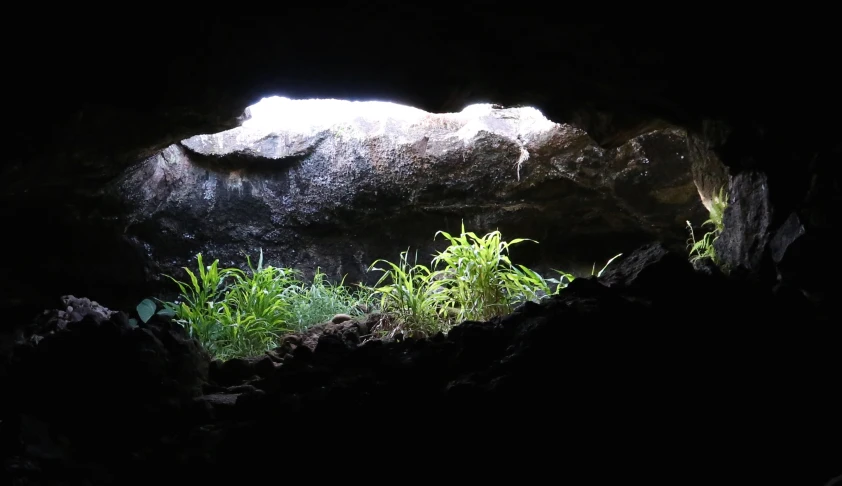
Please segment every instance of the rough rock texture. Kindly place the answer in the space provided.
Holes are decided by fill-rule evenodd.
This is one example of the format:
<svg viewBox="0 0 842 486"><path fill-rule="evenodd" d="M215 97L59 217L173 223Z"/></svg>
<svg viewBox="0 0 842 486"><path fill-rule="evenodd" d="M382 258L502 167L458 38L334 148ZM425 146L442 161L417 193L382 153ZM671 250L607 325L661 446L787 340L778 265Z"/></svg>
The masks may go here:
<svg viewBox="0 0 842 486"><path fill-rule="evenodd" d="M769 199L768 182L765 174L755 171L746 171L733 178L729 187L728 205L723 216L724 231L714 244L715 251L724 265L735 270L741 269L754 273L760 272L760 266L767 262L766 248L769 242L773 217L771 203Z"/></svg>
<svg viewBox="0 0 842 486"><path fill-rule="evenodd" d="M734 272L762 281L771 286L777 281L799 289L815 301L822 301L826 306L826 312L834 312L826 297L841 290L839 279L826 278L842 271L842 262L831 256L836 245L830 228L839 226L838 208L842 206L842 180L838 168L830 169L826 166L813 176L809 189L801 192L797 186L789 187L778 185L784 192L774 190L768 175L755 169L744 170L732 178L729 187L729 205L724 214L724 230L714 246L725 267ZM814 205L817 190L823 191L822 204ZM839 160L824 158L822 164L838 164ZM828 205L834 205L838 209L828 213ZM788 212L778 211L774 208L793 208Z"/></svg>
<svg viewBox="0 0 842 486"><path fill-rule="evenodd" d="M444 244L442 237L434 247L433 235L439 230L458 233L462 219L469 230L481 233L499 228L507 238L524 237L540 241L538 246L521 245L512 249L521 264L579 271L652 239L683 249L686 219L699 223L707 218L691 175L684 131L669 127L640 135L615 149L602 149L582 129L549 121L533 108L499 109L479 104L459 113L434 115L415 109L385 105L392 112L386 115L347 114L311 127L304 116L267 125L245 126L225 132L186 139L128 171L109 191L129 207L125 231L144 243L162 272L173 275L199 251L228 265L243 265L242 251L255 255L261 247L269 262L313 272L317 266L337 278L347 273L349 281L370 280L364 270L377 258L395 259L408 246L419 250L422 261ZM338 112L355 108L351 102L320 101ZM305 103L284 101L282 109L292 110Z"/></svg>
<svg viewBox="0 0 842 486"><path fill-rule="evenodd" d="M687 141L687 150L692 161L691 172L703 204L708 210L712 209L711 202L713 198L719 195L720 190L727 193L729 182L729 175L727 167L722 162L714 148L727 139L729 126L720 122L704 121L700 133L688 132Z"/></svg>
<svg viewBox="0 0 842 486"><path fill-rule="evenodd" d="M669 251L660 244L651 244L640 248L632 254L618 260L605 270L601 278L600 282L610 287L631 288L646 290L662 289L665 279L680 276L686 276L695 277L690 270L692 266L684 255ZM690 284L684 281L678 282L672 281L676 288L691 291L685 284ZM663 275L656 272L667 270L670 275ZM683 273L675 271L683 268ZM657 299L657 293L651 294Z"/></svg>
<svg viewBox="0 0 842 486"><path fill-rule="evenodd" d="M270 356L229 362L212 372L198 397L195 388L205 380L206 357L164 322L132 330L109 321L70 326L37 342L18 346L0 369L4 398L0 426L3 480L10 484L149 484L166 477L216 485L266 480L267 467L279 471L303 470L333 480L374 469L377 474L396 474L449 457L448 473L483 478L513 474L537 480L550 474L563 482L582 484L598 476L597 484L645 480L647 484L671 484L691 473L701 483L822 485L838 473L838 451L831 446L841 426L835 395L840 369L835 350L842 335L832 321L819 321L795 294L694 272L682 255L672 255L662 247L650 246L634 253L613 271L611 288L594 279L577 279L562 294L541 304L528 304L506 318L460 324L448 334L420 340L354 342L342 338L350 323L323 327L315 347L299 344L279 362ZM494 457L494 467L481 465Z"/></svg>
<svg viewBox="0 0 842 486"><path fill-rule="evenodd" d="M60 300L64 308L50 311L45 311L42 315L37 317L33 326L29 327L26 331L31 331L33 335L41 335L51 334L56 331L65 329L69 324L80 322L86 318L91 318L95 323L99 324L113 317L118 312L112 311L102 306L95 301L85 298L77 298L71 295L63 296Z"/></svg>

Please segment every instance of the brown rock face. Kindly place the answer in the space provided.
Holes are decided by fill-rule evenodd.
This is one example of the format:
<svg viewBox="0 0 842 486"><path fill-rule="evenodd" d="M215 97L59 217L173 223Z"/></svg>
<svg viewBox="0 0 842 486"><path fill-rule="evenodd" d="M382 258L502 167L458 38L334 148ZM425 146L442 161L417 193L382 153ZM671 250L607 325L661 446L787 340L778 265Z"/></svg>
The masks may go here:
<svg viewBox="0 0 842 486"><path fill-rule="evenodd" d="M366 269L377 258L395 259L407 246L417 250L422 261L444 242L432 240L438 229L458 233L462 220L471 232L502 231L505 238L526 237L539 241L538 245L523 244L516 255L523 264L580 270L643 242L657 239L681 248L685 240L684 220L702 221L706 216L692 178L685 131L671 128L657 130L636 137L616 149L601 148L580 128L552 122L532 108L499 109L479 104L458 113L434 115L419 110L391 105L391 113L354 115L309 125L286 124L278 119L271 125L248 124L222 133L191 137L127 171L109 190L110 195L130 207L126 233L147 244L150 257L164 273L175 273L199 251L228 265L243 264L242 251L256 254L261 247L270 262L311 272L318 266L336 278L348 273L350 280L367 280ZM347 101L334 110L354 107Z"/></svg>

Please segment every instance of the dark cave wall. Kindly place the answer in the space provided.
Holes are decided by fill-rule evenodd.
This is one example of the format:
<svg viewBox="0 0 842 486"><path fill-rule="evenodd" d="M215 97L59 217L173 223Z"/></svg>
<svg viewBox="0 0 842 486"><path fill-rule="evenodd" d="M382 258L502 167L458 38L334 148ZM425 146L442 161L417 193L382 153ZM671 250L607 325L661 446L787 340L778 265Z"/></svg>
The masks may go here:
<svg viewBox="0 0 842 486"><path fill-rule="evenodd" d="M6 253L0 264L4 277L0 286L0 309L7 313L12 313L13 319L30 319L43 308L54 305L58 296L67 294L96 296L116 308L133 308L141 297L154 290L150 284L153 280L143 244L123 233L123 228L107 221L68 212L66 207L45 206L43 201L29 201L24 212L19 209L13 214L4 214L3 221L11 231Z"/></svg>
<svg viewBox="0 0 842 486"><path fill-rule="evenodd" d="M827 130L828 126L794 127L783 124L771 124L763 126L753 125L733 132L717 149L731 174L729 204L724 219L726 229L716 247L726 264L736 269L738 273L761 279L779 278L783 282L821 296L840 290L840 284L825 277L837 274L841 269L838 259L832 258L834 234L840 227L840 209L842 205L842 146Z"/></svg>

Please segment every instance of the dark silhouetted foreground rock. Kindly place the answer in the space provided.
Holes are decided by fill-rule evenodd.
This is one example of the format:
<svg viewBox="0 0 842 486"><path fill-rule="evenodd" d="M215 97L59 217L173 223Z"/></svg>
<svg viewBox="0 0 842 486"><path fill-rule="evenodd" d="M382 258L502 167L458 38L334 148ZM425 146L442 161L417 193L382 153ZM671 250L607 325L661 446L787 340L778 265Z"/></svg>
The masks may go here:
<svg viewBox="0 0 842 486"><path fill-rule="evenodd" d="M4 473L22 484L91 484L90 478L122 485L188 479L198 484L237 484L297 473L322 478L429 473L478 478L516 476L535 481L550 474L563 484L613 484L622 479L650 484L682 484L685 476L722 484L756 484L764 478L791 484L815 485L835 471L833 451L824 443L838 431L839 333L831 323L814 319L797 291L773 290L695 272L685 259L650 245L621 260L604 281L577 279L560 295L490 322L464 322L445 335L419 340L384 341L360 339L367 325L352 321L326 324L309 334L292 336L267 356L214 364L207 376L207 357L176 328L162 321L133 330L110 319L97 323L90 317L18 348L6 363L0 440L5 448Z"/></svg>

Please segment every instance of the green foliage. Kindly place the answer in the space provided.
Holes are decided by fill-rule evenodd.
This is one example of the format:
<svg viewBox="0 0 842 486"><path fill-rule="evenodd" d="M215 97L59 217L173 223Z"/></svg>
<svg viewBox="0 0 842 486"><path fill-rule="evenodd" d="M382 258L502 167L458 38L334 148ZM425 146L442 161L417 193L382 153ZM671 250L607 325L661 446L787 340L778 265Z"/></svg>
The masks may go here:
<svg viewBox="0 0 842 486"><path fill-rule="evenodd" d="M688 241L688 246L690 254L690 261L693 262L706 258L710 258L717 264L718 260L713 244L719 235L715 231L711 231L704 234L701 239L696 240L693 228L690 222L686 221L690 237Z"/></svg>
<svg viewBox="0 0 842 486"><path fill-rule="evenodd" d="M727 196L724 192L724 187L722 187L716 195L712 198L710 211L709 212L709 219L702 224L709 224L713 225L714 229L717 233L721 233L723 231L724 227L723 219L725 210L727 207Z"/></svg>
<svg viewBox="0 0 842 486"><path fill-rule="evenodd" d="M137 305L136 310L142 322L146 323L155 313L157 307L154 301L149 299L145 299Z"/></svg>
<svg viewBox="0 0 842 486"><path fill-rule="evenodd" d="M190 278L190 282L182 282L168 275L178 286L181 294L177 302L164 302L165 309L173 312L178 322L186 327L215 358L224 359L233 357L257 355L276 346L281 335L296 330L302 330L313 324L325 321L337 313L353 312L353 293L343 286L330 284L321 272L317 273L312 283L308 284L302 281L298 272L291 269L263 265L262 249L256 268L252 264L251 259L247 257L248 272L236 268L218 269L218 260L205 267L201 254L197 255L198 275L188 268L184 268Z"/></svg>
<svg viewBox="0 0 842 486"><path fill-rule="evenodd" d="M460 236L455 236L443 231L436 232L436 236L443 235L450 243L447 249L437 254L431 263L436 270L437 282L443 289L456 311L456 320L485 320L510 313L517 303L527 300L536 300L547 293L548 287L543 279L534 272L522 266L514 267L508 255L510 246L527 241L536 242L532 240L518 238L508 242L504 241L499 231L493 231L481 237L472 232L466 232L463 223Z"/></svg>
<svg viewBox="0 0 842 486"><path fill-rule="evenodd" d="M368 269L384 272L377 284L368 291L380 296L381 310L397 317L389 329L392 333L397 329L414 334L427 335L433 332L446 330L452 324L466 320L486 320L511 313L515 306L526 301L537 302L564 289L575 278L572 274L556 270L558 277L546 279L536 272L522 265L514 265L509 256L509 248L513 245L532 240L520 239L505 241L499 231L493 231L481 237L472 232L466 232L463 223L461 234L457 237L441 230L435 234L444 236L450 244L445 250L435 255L429 267L418 263L417 254L411 264L408 259L409 250L401 253L397 264L382 260L377 261ZM596 274L595 265L592 274L598 276L620 255L616 255Z"/></svg>
<svg viewBox="0 0 842 486"><path fill-rule="evenodd" d="M291 329L286 325L292 316L287 296L299 282L291 270L262 265L262 252L257 269L253 267L249 257L248 264L250 272L244 272L237 269L230 269L235 281L230 287L223 300L215 304L219 332L215 337L214 345L225 350L223 354L229 354L234 356L257 355L276 346L279 337Z"/></svg>
<svg viewBox="0 0 842 486"><path fill-rule="evenodd" d="M290 324L296 331L300 332L315 324L326 322L338 313L346 313L355 317L363 316L363 309L368 308L370 294L361 290L353 290L345 284L344 278L338 283L329 282L324 274L318 269L311 283L301 282L294 293L290 295L290 309L292 316Z"/></svg>
<svg viewBox="0 0 842 486"><path fill-rule="evenodd" d="M205 266L201 253L197 254L198 275L188 268L182 267L190 278L190 282L182 282L169 275L164 275L178 285L180 292L179 300L175 302L165 302L164 306L176 313L177 321L186 327L190 335L197 338L201 344L213 354L217 352L218 348L216 344L222 334L221 325L219 320L220 308L216 304L225 290L225 280L237 274L238 269L228 269L218 270L218 259L209 266Z"/></svg>
<svg viewBox="0 0 842 486"><path fill-rule="evenodd" d="M304 331L313 324L322 323L339 313L360 316L377 305L382 317L373 330L386 338L399 333L426 337L465 320L485 320L510 313L516 305L526 301L537 302L564 289L576 277L557 270L558 278L546 278L522 265L514 265L509 258L509 247L531 240L521 239L505 241L498 230L481 236L465 231L463 223L459 236L439 231L451 244L432 258L431 265L419 264L417 252L409 261L409 250L401 252L398 263L377 259L368 270L383 272L375 286L363 286L353 289L345 285L344 278L338 283L331 283L319 268L311 282L305 282L296 270L264 266L262 249L256 267L246 255L248 271L235 268L220 269L218 260L205 266L201 253L197 255L197 271L183 267L189 278L186 283L167 275L180 289L180 297L174 302L163 302L164 309L158 313L170 313L215 357L220 359L256 355L275 347L283 333ZM147 299L138 305L138 314L145 323L155 312L155 303ZM592 275L599 276L618 254L598 274L593 266Z"/></svg>
<svg viewBox="0 0 842 486"><path fill-rule="evenodd" d="M727 196L724 192L724 188L721 188L719 192L712 198L711 205L709 212L709 219L702 223L703 227L707 225L712 227L712 230L704 234L701 239L697 240L692 226L690 222L686 221L690 236L688 241L688 245L690 256L690 261L694 262L705 258L709 258L719 266L720 262L714 248L714 243L719 237L724 228L723 218L725 210L727 207Z"/></svg>
<svg viewBox="0 0 842 486"><path fill-rule="evenodd" d="M436 279L429 267L417 263L417 251L412 265L408 259L409 250L401 253L397 264L382 259L374 262L368 270L382 271L382 275L375 285L366 289L374 295L380 295L380 310L397 316L397 325L419 334L427 335L443 330L449 318L448 308L451 303L448 295L443 290L441 280ZM380 263L385 264L385 268L376 267Z"/></svg>

